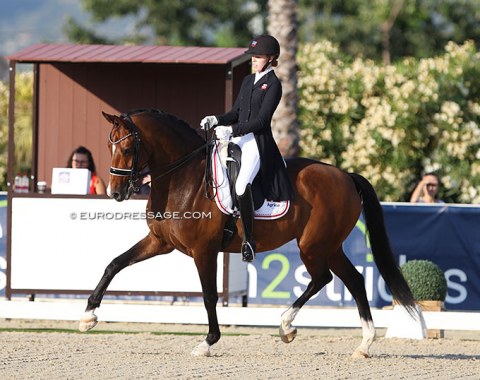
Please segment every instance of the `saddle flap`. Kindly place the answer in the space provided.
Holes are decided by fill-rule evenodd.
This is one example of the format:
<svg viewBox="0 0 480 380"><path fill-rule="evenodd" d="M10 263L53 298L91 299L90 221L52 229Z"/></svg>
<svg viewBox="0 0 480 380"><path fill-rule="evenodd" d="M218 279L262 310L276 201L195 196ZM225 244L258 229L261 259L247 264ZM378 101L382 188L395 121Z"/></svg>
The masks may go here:
<svg viewBox="0 0 480 380"><path fill-rule="evenodd" d="M230 142L228 145L227 172L227 176L229 181L229 187L233 202L235 207L238 209L238 201L235 190L235 186L241 166L241 160L242 152L240 148L237 144ZM254 204L254 209L256 210L260 209L264 202L265 198L261 186L260 176L257 174L252 184L252 193Z"/></svg>

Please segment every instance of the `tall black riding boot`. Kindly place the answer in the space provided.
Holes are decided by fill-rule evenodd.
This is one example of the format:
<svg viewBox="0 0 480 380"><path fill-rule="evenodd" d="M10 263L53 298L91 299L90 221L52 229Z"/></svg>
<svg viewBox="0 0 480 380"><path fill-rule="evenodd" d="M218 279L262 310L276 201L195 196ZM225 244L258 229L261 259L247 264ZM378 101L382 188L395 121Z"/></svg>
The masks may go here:
<svg viewBox="0 0 480 380"><path fill-rule="evenodd" d="M243 240L241 252L243 261L248 262L252 262L255 257L256 244L253 238L253 230L254 210L253 195L252 197L251 185L249 184L246 188L244 195L238 197L239 202L240 216L242 221L243 231Z"/></svg>

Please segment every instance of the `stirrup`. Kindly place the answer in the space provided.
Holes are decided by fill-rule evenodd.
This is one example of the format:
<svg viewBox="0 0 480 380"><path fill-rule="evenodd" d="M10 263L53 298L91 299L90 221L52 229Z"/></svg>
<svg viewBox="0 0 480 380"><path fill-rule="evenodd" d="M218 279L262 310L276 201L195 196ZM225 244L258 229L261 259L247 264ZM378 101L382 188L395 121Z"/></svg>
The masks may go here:
<svg viewBox="0 0 480 380"><path fill-rule="evenodd" d="M255 245L253 242L253 247L250 242L246 241L247 242L243 242L241 251L242 255L242 260L245 262L253 262L255 258Z"/></svg>

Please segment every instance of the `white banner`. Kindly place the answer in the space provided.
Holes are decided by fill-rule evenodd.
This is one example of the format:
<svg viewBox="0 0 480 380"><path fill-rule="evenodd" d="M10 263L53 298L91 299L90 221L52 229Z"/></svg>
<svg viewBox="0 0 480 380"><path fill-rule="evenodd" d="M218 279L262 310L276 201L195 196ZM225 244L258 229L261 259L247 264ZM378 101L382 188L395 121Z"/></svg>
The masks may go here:
<svg viewBox="0 0 480 380"><path fill-rule="evenodd" d="M145 218L146 200L131 200L119 203L109 199L67 198L35 198L13 197L12 205L11 289L66 290L93 290L99 281L107 265L116 257L128 249L149 233ZM168 254L155 257L126 268L115 277L107 290L113 291L126 291L201 292L201 286L193 259L177 251ZM242 263L239 255L230 255L229 277L229 290L232 292L247 289L247 277L246 264ZM217 284L220 292L223 288L223 254L219 254L218 263Z"/></svg>

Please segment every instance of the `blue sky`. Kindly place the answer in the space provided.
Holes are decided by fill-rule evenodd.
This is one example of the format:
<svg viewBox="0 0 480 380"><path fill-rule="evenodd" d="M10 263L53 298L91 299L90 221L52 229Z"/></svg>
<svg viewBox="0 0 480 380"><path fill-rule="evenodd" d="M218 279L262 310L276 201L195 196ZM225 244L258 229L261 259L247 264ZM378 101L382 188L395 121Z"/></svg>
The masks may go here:
<svg viewBox="0 0 480 380"><path fill-rule="evenodd" d="M68 16L72 16L78 21L85 25L93 26L89 21L89 16L82 8L80 0L0 0L0 56L5 56L26 47L36 43L53 42L67 42L63 35L62 30ZM133 20L114 20L98 28L101 32L111 36L117 36L132 27Z"/></svg>

